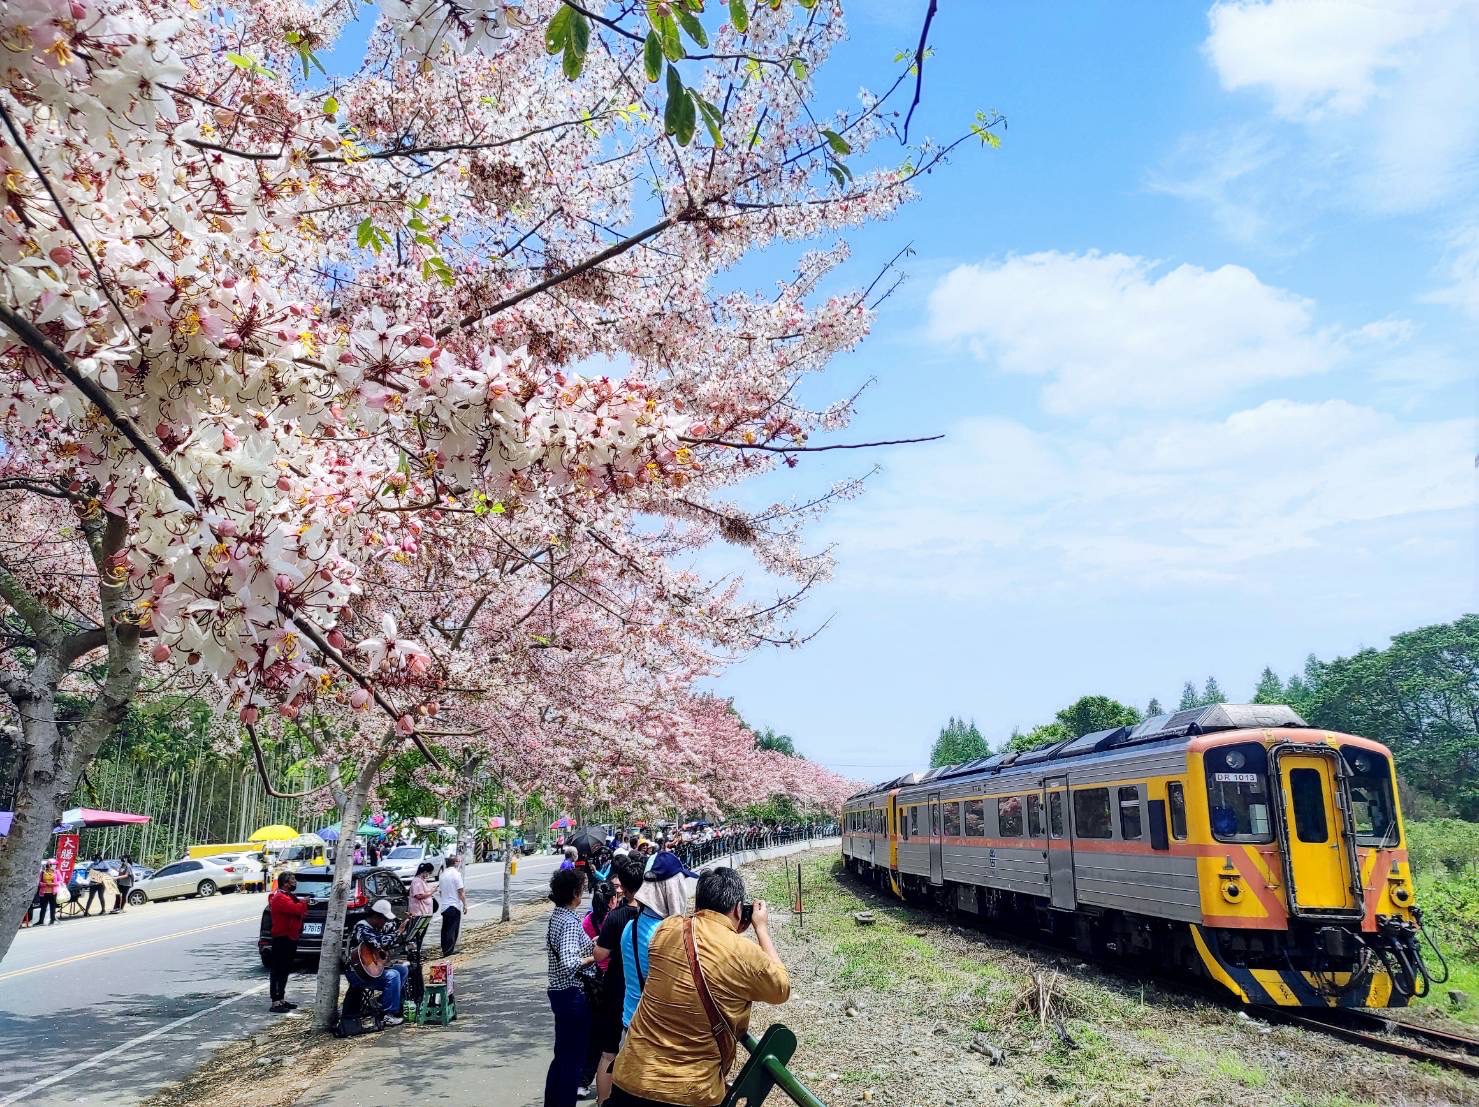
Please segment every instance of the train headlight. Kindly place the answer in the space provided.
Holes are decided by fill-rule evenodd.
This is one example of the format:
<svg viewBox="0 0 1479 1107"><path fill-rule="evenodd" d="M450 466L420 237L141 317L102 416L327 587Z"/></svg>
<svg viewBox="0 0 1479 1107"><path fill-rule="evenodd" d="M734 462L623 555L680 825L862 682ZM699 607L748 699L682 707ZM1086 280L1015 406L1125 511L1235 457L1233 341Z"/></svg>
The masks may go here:
<svg viewBox="0 0 1479 1107"><path fill-rule="evenodd" d="M1225 759L1226 764L1230 769L1235 770L1241 769L1246 763L1246 756L1240 751L1234 750L1227 753Z"/></svg>
<svg viewBox="0 0 1479 1107"><path fill-rule="evenodd" d="M1229 880L1222 883L1221 892L1224 899L1231 903L1236 903L1240 901L1243 893L1242 887L1238 882Z"/></svg>
<svg viewBox="0 0 1479 1107"><path fill-rule="evenodd" d="M1406 906L1411 902L1412 894L1409 888L1405 884L1397 883L1393 885L1390 893L1392 900L1400 906Z"/></svg>

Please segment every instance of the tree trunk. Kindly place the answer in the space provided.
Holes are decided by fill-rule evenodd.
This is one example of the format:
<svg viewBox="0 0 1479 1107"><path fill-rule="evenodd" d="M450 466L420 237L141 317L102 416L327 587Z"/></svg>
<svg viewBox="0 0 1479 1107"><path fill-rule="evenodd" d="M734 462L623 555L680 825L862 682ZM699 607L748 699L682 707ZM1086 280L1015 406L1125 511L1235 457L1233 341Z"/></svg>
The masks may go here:
<svg viewBox="0 0 1479 1107"><path fill-rule="evenodd" d="M341 805L340 834L334 865L334 878L324 924L319 962L314 1010L314 1023L321 1028L330 1029L334 1026L339 999L341 971L340 956L343 946L348 893L352 883L354 830L359 826L368 803L368 796L380 769L390 751L393 737L388 735L355 778Z"/></svg>
<svg viewBox="0 0 1479 1107"><path fill-rule="evenodd" d="M510 895L510 881L515 852L513 845L513 834L512 823L513 807L511 799L506 793L504 809L504 836L505 848L504 855L505 865L503 876L501 922L508 922L511 918Z"/></svg>
<svg viewBox="0 0 1479 1107"><path fill-rule="evenodd" d="M63 625L0 566L0 598L25 622L35 637L35 662L27 673L0 677L0 686L15 705L21 724L20 745L23 762L10 833L0 843L0 961L7 953L22 915L34 897L42 859L47 855L53 827L71 795L82 772L124 714L138 684L141 667L138 627L121 619L129 607L124 587L106 566L122 545L127 525L115 516L94 517L81 522L99 573L101 627L76 630ZM72 665L81 657L106 646L106 671L99 694L65 734L57 715L57 692Z"/></svg>

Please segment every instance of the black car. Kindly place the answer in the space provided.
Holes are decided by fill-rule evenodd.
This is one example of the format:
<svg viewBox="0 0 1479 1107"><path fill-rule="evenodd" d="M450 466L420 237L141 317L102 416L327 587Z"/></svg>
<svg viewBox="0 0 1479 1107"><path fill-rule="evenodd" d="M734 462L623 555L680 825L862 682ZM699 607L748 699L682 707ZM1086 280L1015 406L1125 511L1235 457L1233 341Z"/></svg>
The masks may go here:
<svg viewBox="0 0 1479 1107"><path fill-rule="evenodd" d="M407 914L410 900L406 886L390 869L376 866L356 866L352 871L352 881L346 913L344 933L347 938L356 923L368 915L372 904L382 898L389 901L399 919ZM297 947L300 958L316 960L320 955L323 930L333 878L332 866L308 866L295 872L298 896L310 895L314 897L304 921L303 931ZM264 967L270 967L271 926L270 909L263 908L257 946Z"/></svg>

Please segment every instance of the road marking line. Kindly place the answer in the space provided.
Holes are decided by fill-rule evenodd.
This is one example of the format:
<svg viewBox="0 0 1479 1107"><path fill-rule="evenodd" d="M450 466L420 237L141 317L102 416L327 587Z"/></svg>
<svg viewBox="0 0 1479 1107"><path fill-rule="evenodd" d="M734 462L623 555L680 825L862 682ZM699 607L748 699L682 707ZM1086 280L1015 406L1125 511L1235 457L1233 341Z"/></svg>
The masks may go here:
<svg viewBox="0 0 1479 1107"><path fill-rule="evenodd" d="M30 1099L41 1090L66 1080L84 1070L99 1064L162 1035L221 1009L246 997L258 993L268 987L268 982L264 982L193 1014L182 1017L100 1054L94 1056L4 1098L0 1098L0 1107Z"/></svg>
<svg viewBox="0 0 1479 1107"><path fill-rule="evenodd" d="M144 939L108 948L83 953L0 974L0 982L32 973L54 968L101 956L133 949L146 945L196 934L227 926L238 925L250 921L256 916L249 915L236 919L187 930Z"/></svg>

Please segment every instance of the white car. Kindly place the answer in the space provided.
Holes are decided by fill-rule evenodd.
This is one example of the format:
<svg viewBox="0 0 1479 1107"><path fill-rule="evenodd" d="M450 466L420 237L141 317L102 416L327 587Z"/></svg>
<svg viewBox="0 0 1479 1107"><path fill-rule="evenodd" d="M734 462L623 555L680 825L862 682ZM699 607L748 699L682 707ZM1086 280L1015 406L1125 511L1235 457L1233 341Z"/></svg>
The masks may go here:
<svg viewBox="0 0 1479 1107"><path fill-rule="evenodd" d="M184 859L162 867L145 880L136 882L129 894L129 903L135 905L172 898L190 896L209 897L224 889L238 888L248 876L244 867L233 863L221 864L209 859Z"/></svg>
<svg viewBox="0 0 1479 1107"><path fill-rule="evenodd" d="M230 867L242 876L240 883L248 886L262 884L264 880L262 864L258 853L239 853L213 856L207 860L224 867Z"/></svg>
<svg viewBox="0 0 1479 1107"><path fill-rule="evenodd" d="M408 885L423 861L434 865L432 879L439 878L445 865L445 858L438 846L425 844L402 845L392 848L381 860L381 867L390 869Z"/></svg>

